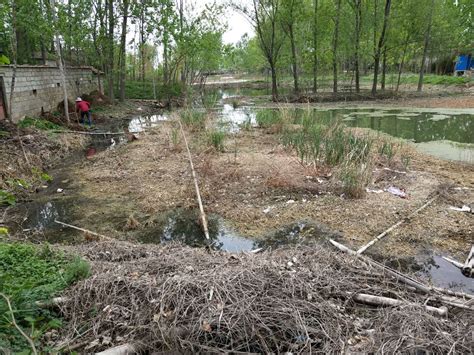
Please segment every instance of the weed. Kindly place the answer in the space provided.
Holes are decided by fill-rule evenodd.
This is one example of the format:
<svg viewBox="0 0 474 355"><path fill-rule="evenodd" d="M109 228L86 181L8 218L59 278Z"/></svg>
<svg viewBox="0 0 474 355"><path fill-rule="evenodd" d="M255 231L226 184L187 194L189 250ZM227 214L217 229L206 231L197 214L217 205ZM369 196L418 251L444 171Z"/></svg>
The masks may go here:
<svg viewBox="0 0 474 355"><path fill-rule="evenodd" d="M210 93L204 93L202 96L202 103L205 108L209 109L214 107L217 103L219 99L219 96L217 92L212 92Z"/></svg>
<svg viewBox="0 0 474 355"><path fill-rule="evenodd" d="M185 110L181 115L181 122L186 126L191 128L195 130L200 130L205 128L206 122L206 116L205 112L198 111L192 110Z"/></svg>
<svg viewBox="0 0 474 355"><path fill-rule="evenodd" d="M61 126L58 125L47 120L38 118L25 117L25 118L18 123L18 126L22 128L30 127L34 127L43 130L60 130Z"/></svg>
<svg viewBox="0 0 474 355"><path fill-rule="evenodd" d="M176 151L179 151L180 149L180 132L179 128L173 128L171 131L171 137L172 149Z"/></svg>
<svg viewBox="0 0 474 355"><path fill-rule="evenodd" d="M15 312L15 317L20 327L37 343L44 333L50 329L61 327L61 321L54 313L37 307L35 302L41 300L47 300L72 283L87 277L90 273L90 265L80 258L71 258L53 251L47 246L40 248L30 244L12 243L0 243L0 291L7 295L10 299ZM29 348L24 339L11 325L9 317L1 317L0 322L0 348L10 349L16 353ZM7 306L4 301L0 301L0 314L7 314Z"/></svg>
<svg viewBox="0 0 474 355"><path fill-rule="evenodd" d="M0 227L0 236L7 236L9 233L9 231L7 227Z"/></svg>
<svg viewBox="0 0 474 355"><path fill-rule="evenodd" d="M16 201L16 197L11 193L7 191L3 190L0 189L0 205L15 205Z"/></svg>
<svg viewBox="0 0 474 355"><path fill-rule="evenodd" d="M216 150L221 152L224 151L224 143L226 136L225 132L216 130L215 130L208 133L208 144L214 147Z"/></svg>
<svg viewBox="0 0 474 355"><path fill-rule="evenodd" d="M350 198L360 198L364 196L365 192L365 188L369 182L370 178L370 170L368 164L355 164L350 163L346 164L343 164L338 171L337 175L340 180L342 184L342 191L344 195Z"/></svg>
<svg viewBox="0 0 474 355"><path fill-rule="evenodd" d="M252 120L250 116L248 116L243 123L240 124L240 128L245 131L250 131L252 128Z"/></svg>
<svg viewBox="0 0 474 355"><path fill-rule="evenodd" d="M396 151L393 144L389 142L384 142L382 146L380 147L379 152L380 156L384 156L387 158L388 162L391 162L396 153Z"/></svg>
<svg viewBox="0 0 474 355"><path fill-rule="evenodd" d="M262 109L256 112L256 121L259 127L264 128L269 128L274 125L281 124L282 122L282 118L280 112L277 110L266 109Z"/></svg>
<svg viewBox="0 0 474 355"><path fill-rule="evenodd" d="M400 159L405 171L408 170L408 167L411 161L411 157L407 154L402 154L400 158Z"/></svg>

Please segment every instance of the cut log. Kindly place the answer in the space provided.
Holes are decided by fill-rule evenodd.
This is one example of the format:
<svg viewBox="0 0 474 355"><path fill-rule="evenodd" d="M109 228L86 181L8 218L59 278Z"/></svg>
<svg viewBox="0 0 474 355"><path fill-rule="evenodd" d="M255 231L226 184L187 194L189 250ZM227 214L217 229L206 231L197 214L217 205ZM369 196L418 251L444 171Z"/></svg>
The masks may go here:
<svg viewBox="0 0 474 355"><path fill-rule="evenodd" d="M420 306L419 304L408 302L386 297L372 295L360 293L351 296L355 301L361 303L376 306L390 306L394 307L403 306ZM445 306L439 308L426 305L424 305L425 310L431 313L436 314L440 316L447 316L448 310Z"/></svg>

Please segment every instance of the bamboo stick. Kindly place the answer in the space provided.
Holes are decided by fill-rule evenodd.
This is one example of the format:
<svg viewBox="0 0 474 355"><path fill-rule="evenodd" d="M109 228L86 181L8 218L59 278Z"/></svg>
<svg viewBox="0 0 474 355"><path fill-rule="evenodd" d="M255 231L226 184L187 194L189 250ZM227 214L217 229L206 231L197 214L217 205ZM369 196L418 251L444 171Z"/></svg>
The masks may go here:
<svg viewBox="0 0 474 355"><path fill-rule="evenodd" d="M190 150L184 130L180 119L178 117L178 121L183 138L186 148L190 165L193 178L198 202L200 211L200 215L203 229L206 239L210 239L208 228L207 221L203 206L199 188L195 171Z"/></svg>
<svg viewBox="0 0 474 355"><path fill-rule="evenodd" d="M381 233L377 236L371 241L357 250L357 254L361 254L371 246L381 239L383 238L389 233L405 222L408 221L414 216L421 211L427 207L434 201L435 201L438 196L439 195L436 195L419 208L403 219L399 221L383 232Z"/></svg>
<svg viewBox="0 0 474 355"><path fill-rule="evenodd" d="M84 232L89 234L94 235L98 237L103 238L107 240L113 240L113 238L108 237L92 231L79 227L69 224L59 221L60 220L55 220L54 222L61 225Z"/></svg>

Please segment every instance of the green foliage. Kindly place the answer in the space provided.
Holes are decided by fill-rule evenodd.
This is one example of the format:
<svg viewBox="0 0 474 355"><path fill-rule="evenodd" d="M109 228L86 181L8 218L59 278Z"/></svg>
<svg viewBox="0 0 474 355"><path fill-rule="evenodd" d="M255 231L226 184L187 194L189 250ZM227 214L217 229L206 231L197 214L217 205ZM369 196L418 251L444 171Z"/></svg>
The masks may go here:
<svg viewBox="0 0 474 355"><path fill-rule="evenodd" d="M262 128L269 128L275 125L279 125L283 123L281 112L278 110L266 109L262 109L257 111L256 116L256 121L258 126Z"/></svg>
<svg viewBox="0 0 474 355"><path fill-rule="evenodd" d="M155 99L153 86L153 82L149 80L145 81L137 81L127 80L125 84L125 96L129 99ZM179 83L175 83L166 85L155 83L156 99L161 100L165 100L169 98L178 97L183 94L183 86ZM119 92L114 93L118 96Z"/></svg>
<svg viewBox="0 0 474 355"><path fill-rule="evenodd" d="M58 125L47 120L39 118L34 118L26 117L18 123L18 126L23 128L30 127L34 127L38 129L45 130L60 130L61 126Z"/></svg>
<svg viewBox="0 0 474 355"><path fill-rule="evenodd" d="M42 181L46 182L50 182L54 179L50 175L40 170L39 168L33 167L31 170L34 177L39 180Z"/></svg>
<svg viewBox="0 0 474 355"><path fill-rule="evenodd" d="M0 243L0 291L10 298L17 323L37 343L41 336L48 329L60 327L61 323L56 314L38 307L34 302L48 300L56 295L67 286L81 279L88 277L91 269L86 262L78 258L71 258L53 251L47 246L40 247L29 244L13 243ZM29 347L11 324L11 317L8 313L6 302L0 299L0 314L4 315L0 320L0 346L16 352Z"/></svg>
<svg viewBox="0 0 474 355"><path fill-rule="evenodd" d="M15 205L16 201L16 197L11 193L7 191L0 189L0 205Z"/></svg>
<svg viewBox="0 0 474 355"><path fill-rule="evenodd" d="M181 120L182 124L195 130L200 130L205 128L206 120L206 113L201 111L191 110L186 110L182 112L181 116Z"/></svg>
<svg viewBox="0 0 474 355"><path fill-rule="evenodd" d="M226 137L226 133L222 131L214 130L208 133L208 144L215 148L216 150L220 152L224 151L224 142Z"/></svg>
<svg viewBox="0 0 474 355"><path fill-rule="evenodd" d="M9 231L7 227L0 227L0 236L5 236L9 234Z"/></svg>

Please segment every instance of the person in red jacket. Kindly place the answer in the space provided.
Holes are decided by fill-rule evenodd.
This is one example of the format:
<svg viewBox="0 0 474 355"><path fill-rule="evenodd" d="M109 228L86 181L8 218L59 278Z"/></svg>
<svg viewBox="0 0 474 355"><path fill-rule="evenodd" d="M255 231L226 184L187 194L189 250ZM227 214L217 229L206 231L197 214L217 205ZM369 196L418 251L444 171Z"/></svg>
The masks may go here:
<svg viewBox="0 0 474 355"><path fill-rule="evenodd" d="M76 112L79 112L81 116L81 120L85 125L85 118L87 115L88 119L89 127L93 126L92 125L91 118L90 106L91 106L89 102L82 100L79 96L76 100Z"/></svg>

